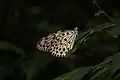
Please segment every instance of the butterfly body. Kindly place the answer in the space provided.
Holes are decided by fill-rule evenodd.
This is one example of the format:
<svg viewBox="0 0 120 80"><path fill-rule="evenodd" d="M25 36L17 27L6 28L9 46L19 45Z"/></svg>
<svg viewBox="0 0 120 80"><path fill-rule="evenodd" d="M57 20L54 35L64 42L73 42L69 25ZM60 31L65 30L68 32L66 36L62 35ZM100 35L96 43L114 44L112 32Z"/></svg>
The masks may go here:
<svg viewBox="0 0 120 80"><path fill-rule="evenodd" d="M36 48L41 51L46 51L52 53L52 55L56 56L57 57L65 57L67 52L72 49L75 41L76 37L78 34L77 28L73 29L75 30L62 30L58 31L55 33L50 34L46 37L43 37L39 42L38 40L37 47Z"/></svg>

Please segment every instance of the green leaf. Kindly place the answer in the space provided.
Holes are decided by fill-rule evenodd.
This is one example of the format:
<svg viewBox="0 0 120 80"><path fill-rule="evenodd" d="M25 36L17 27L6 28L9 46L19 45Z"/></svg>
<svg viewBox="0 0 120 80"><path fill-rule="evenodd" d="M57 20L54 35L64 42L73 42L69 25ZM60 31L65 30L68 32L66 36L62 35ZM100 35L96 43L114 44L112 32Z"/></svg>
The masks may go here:
<svg viewBox="0 0 120 80"><path fill-rule="evenodd" d="M33 79L37 77L39 72L51 62L54 60L46 53L38 53L33 59L30 63L31 63L27 73L27 80L34 80L36 79Z"/></svg>
<svg viewBox="0 0 120 80"><path fill-rule="evenodd" d="M111 75L113 75L116 71L116 70L120 69L120 62L119 64L120 60L120 53L116 54L113 58L111 68Z"/></svg>
<svg viewBox="0 0 120 80"><path fill-rule="evenodd" d="M0 80L8 80L6 79L11 77L10 76L12 77L14 74L14 72L13 67L9 66L0 66Z"/></svg>
<svg viewBox="0 0 120 80"><path fill-rule="evenodd" d="M97 77L96 77L93 79L91 80L106 80L106 77L101 75Z"/></svg>
<svg viewBox="0 0 120 80"><path fill-rule="evenodd" d="M90 80L98 80L95 78L97 78L102 75L103 76L107 74L105 73L108 73L110 69L110 66L113 56L111 56L107 58L99 64L93 67L92 75L93 74L94 74L91 78Z"/></svg>
<svg viewBox="0 0 120 80"><path fill-rule="evenodd" d="M116 36L117 38L119 34L120 36L120 24L116 24L115 26L108 31L109 34L116 38Z"/></svg>
<svg viewBox="0 0 120 80"><path fill-rule="evenodd" d="M109 66L105 66L107 67L102 67L104 68L98 71L98 72L93 75L95 76L91 76L93 77L89 80L96 80L98 79L94 79L102 75L105 75L106 71L107 73L110 68Z"/></svg>
<svg viewBox="0 0 120 80"><path fill-rule="evenodd" d="M78 31L80 32L77 37L76 42L77 40L77 45L80 43L84 42L87 38L88 40L89 35L93 33L93 31L89 29L87 31L83 32Z"/></svg>
<svg viewBox="0 0 120 80"><path fill-rule="evenodd" d="M120 73L116 75L113 80L120 80Z"/></svg>
<svg viewBox="0 0 120 80"><path fill-rule="evenodd" d="M79 68L74 70L74 71L64 74L54 79L55 80L81 80L92 68L92 66L88 66L88 67Z"/></svg>
<svg viewBox="0 0 120 80"><path fill-rule="evenodd" d="M5 41L0 41L0 50L8 50L15 51L15 52L23 55L24 58L25 54L23 50L15 45L15 44Z"/></svg>
<svg viewBox="0 0 120 80"><path fill-rule="evenodd" d="M105 67L103 66L110 65L111 62L113 57L111 56L107 58L105 60L99 64L95 66L94 65L93 72L97 72L96 71L101 69Z"/></svg>
<svg viewBox="0 0 120 80"><path fill-rule="evenodd" d="M20 67L22 71L23 71L26 75L27 73L28 72L31 60L27 60L29 59L22 61L20 63Z"/></svg>
<svg viewBox="0 0 120 80"><path fill-rule="evenodd" d="M0 64L0 80L16 80L21 79L22 80L23 78L23 74L25 73L21 72L21 71L19 67L19 61L15 60L12 60L12 62L9 58L9 60L4 60L7 61L3 64ZM0 63L1 63L1 62L0 61Z"/></svg>

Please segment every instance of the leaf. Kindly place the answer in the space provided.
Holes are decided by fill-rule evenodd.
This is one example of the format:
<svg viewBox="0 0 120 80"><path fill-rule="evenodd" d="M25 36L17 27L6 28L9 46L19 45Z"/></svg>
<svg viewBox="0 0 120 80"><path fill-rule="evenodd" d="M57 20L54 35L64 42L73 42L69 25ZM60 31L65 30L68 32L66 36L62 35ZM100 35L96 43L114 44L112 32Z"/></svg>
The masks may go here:
<svg viewBox="0 0 120 80"><path fill-rule="evenodd" d="M54 79L55 80L81 80L92 68L92 66L88 66L88 67L79 68L74 70L74 71L64 74Z"/></svg>
<svg viewBox="0 0 120 80"><path fill-rule="evenodd" d="M87 31L83 32L78 31L80 32L79 35L78 35L76 40L77 44L78 46L78 44L83 42L85 39L89 37L89 35L93 33L93 31L89 29Z"/></svg>
<svg viewBox="0 0 120 80"><path fill-rule="evenodd" d="M23 55L24 57L25 55L25 54L23 50L15 45L15 44L5 41L0 41L0 50L7 50L16 51L14 52L19 53Z"/></svg>
<svg viewBox="0 0 120 80"><path fill-rule="evenodd" d="M103 76L107 73L109 72L110 68L110 66L113 56L111 56L107 58L99 64L93 67L92 75L93 74L94 74L91 78L90 80L98 80L95 78L97 78L102 75Z"/></svg>
<svg viewBox="0 0 120 80"><path fill-rule="evenodd" d="M119 64L120 60L120 53L116 54L113 58L111 66L111 75L113 75L119 68L120 70L120 62Z"/></svg>
<svg viewBox="0 0 120 80"><path fill-rule="evenodd" d="M20 63L20 67L22 71L23 71L26 75L27 73L28 72L31 60L27 60L29 59L22 61Z"/></svg>
<svg viewBox="0 0 120 80"><path fill-rule="evenodd" d="M106 80L106 77L101 75L97 77L96 77L93 79L91 80Z"/></svg>
<svg viewBox="0 0 120 80"><path fill-rule="evenodd" d="M82 32L78 35L77 40L80 40L77 42L81 43L86 41L95 33L109 28L110 27L114 26L116 24L108 23L103 23L105 24L97 25L96 26L96 27L91 28L84 32Z"/></svg>
<svg viewBox="0 0 120 80"><path fill-rule="evenodd" d="M91 76L93 77L89 80L96 80L98 79L94 79L100 76L105 74L107 72L109 72L107 71L111 68L108 66L106 67L102 67L104 68L100 70L93 75L95 76Z"/></svg>
<svg viewBox="0 0 120 80"><path fill-rule="evenodd" d="M24 73L20 70L19 65L19 60L11 60L9 59L7 60L3 59L5 60L3 64L0 64L0 80L23 80L24 76L23 77ZM1 62L0 61L0 63L1 63Z"/></svg>
<svg viewBox="0 0 120 80"><path fill-rule="evenodd" d="M105 67L103 66L110 65L111 62L113 57L111 56L107 58L105 60L99 64L95 66L94 65L93 72L94 72L103 68Z"/></svg>
<svg viewBox="0 0 120 80"><path fill-rule="evenodd" d="M120 73L116 75L113 80L120 80Z"/></svg>
<svg viewBox="0 0 120 80"><path fill-rule="evenodd" d="M40 53L36 55L30 63L31 63L29 68L27 72L27 80L34 80L35 77L36 79L36 77L41 70L45 67L51 62L54 60L49 56L47 55L49 54L44 53Z"/></svg>
<svg viewBox="0 0 120 80"><path fill-rule="evenodd" d="M14 73L14 71L12 67L10 66L0 66L0 80L7 80L8 76L10 78L11 75L11 79L13 77Z"/></svg>
<svg viewBox="0 0 120 80"><path fill-rule="evenodd" d="M108 31L109 34L116 38L116 36L117 38L119 34L120 36L120 24L119 23L117 24L112 28Z"/></svg>

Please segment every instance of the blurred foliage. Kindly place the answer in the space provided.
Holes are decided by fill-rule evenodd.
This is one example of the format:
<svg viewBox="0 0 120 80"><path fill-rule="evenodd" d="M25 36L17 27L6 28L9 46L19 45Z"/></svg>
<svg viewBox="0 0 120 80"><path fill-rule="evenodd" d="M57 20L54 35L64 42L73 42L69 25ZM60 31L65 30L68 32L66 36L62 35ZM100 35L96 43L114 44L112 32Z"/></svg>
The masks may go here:
<svg viewBox="0 0 120 80"><path fill-rule="evenodd" d="M11 1L0 1L1 7L1 12L0 43L0 80L120 80L120 37L120 14L119 16L120 11L120 7L117 0L96 0L97 3L93 4L93 0L44 0L36 1L38 0L30 1L13 0ZM72 29L76 27L78 27L79 34L75 42L73 49L67 53L67 57L60 59L54 57L50 55L50 53L45 52L41 52L36 49L36 42L42 37L59 30ZM95 11L101 10L95 4L99 5L103 9L103 13L99 13ZM97 14L97 16L94 15Z"/></svg>

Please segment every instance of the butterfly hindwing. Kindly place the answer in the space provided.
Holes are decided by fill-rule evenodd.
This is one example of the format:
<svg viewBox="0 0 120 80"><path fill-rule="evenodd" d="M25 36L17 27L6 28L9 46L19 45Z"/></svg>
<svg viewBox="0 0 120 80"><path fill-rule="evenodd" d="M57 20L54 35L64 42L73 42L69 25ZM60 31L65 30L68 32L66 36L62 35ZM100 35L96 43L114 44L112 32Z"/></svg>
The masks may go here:
<svg viewBox="0 0 120 80"><path fill-rule="evenodd" d="M40 39L40 41L38 41L37 45L37 49L39 49L41 51L48 51L49 50L51 46L51 42L54 38L55 37L54 34L50 34L46 37L42 37L44 38Z"/></svg>

